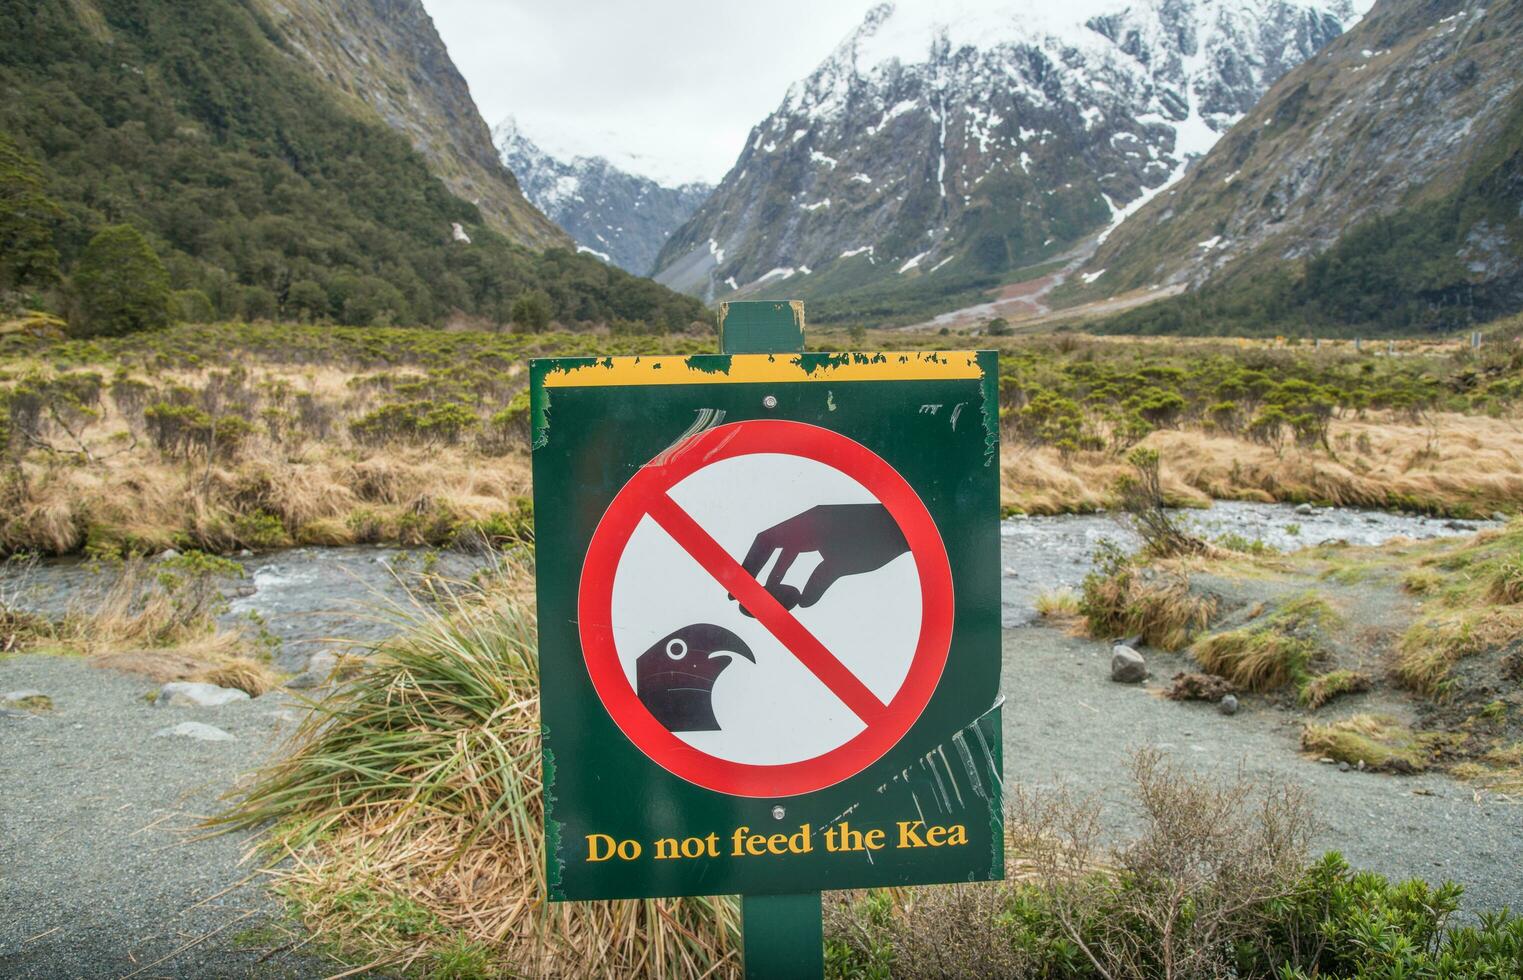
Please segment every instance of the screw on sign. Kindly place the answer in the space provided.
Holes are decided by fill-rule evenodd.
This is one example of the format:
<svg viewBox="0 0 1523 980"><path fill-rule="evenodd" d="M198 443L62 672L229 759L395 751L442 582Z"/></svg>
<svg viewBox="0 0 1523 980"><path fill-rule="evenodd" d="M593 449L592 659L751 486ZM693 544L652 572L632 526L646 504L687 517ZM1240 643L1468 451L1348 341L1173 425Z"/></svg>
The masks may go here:
<svg viewBox="0 0 1523 980"><path fill-rule="evenodd" d="M801 349L800 304L736 304L720 310L726 348L769 346L773 353L535 360L531 377L547 888L553 901L741 894L746 971L752 975L819 975L820 890L995 879L1003 875L999 598L997 357L990 351L829 354L777 351L788 338Z"/></svg>
<svg viewBox="0 0 1523 980"><path fill-rule="evenodd" d="M581 640L593 686L618 727L652 760L683 779L720 792L757 797L789 796L818 790L855 774L884 755L918 718L940 679L952 630L952 585L947 557L934 523L909 484L882 459L843 435L797 421L759 420L725 424L696 434L639 470L615 498L593 536L582 574L579 602Z"/></svg>

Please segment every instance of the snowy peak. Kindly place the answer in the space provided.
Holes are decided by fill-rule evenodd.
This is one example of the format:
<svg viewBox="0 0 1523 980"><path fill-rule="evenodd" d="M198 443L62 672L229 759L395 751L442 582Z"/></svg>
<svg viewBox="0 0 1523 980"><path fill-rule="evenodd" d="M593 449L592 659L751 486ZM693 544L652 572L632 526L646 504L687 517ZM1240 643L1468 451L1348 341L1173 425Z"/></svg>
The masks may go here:
<svg viewBox="0 0 1523 980"><path fill-rule="evenodd" d="M511 115L493 128L493 138L504 164L517 176L526 196L575 239L579 249L641 276L651 272L656 255L673 230L688 219L713 188L696 182L667 187L648 177L627 172L602 155L578 155L564 157L543 148Z"/></svg>
<svg viewBox="0 0 1523 980"><path fill-rule="evenodd" d="M757 285L778 269L811 269L817 289L891 275L991 285L1023 267L1050 261L1123 217L1180 175L1286 71L1303 61L1360 15L1371 0L1072 0L1058 5L1010 0L902 0L878 5L812 74L791 86L778 109L754 129L733 169L694 219L674 234L658 261L659 280L711 298ZM875 270L832 279L828 272L839 262L866 263L872 245ZM728 258L720 265L705 244L712 238ZM789 276L790 291L808 294Z"/></svg>

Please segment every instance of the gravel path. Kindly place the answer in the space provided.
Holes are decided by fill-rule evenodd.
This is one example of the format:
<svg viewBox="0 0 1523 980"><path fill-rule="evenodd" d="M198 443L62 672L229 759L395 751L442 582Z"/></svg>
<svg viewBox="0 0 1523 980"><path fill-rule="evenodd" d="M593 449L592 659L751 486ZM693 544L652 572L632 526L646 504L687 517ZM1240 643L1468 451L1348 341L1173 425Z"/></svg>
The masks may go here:
<svg viewBox="0 0 1523 980"><path fill-rule="evenodd" d="M1035 625L1005 632L1003 682L1007 697L1004 719L1006 780L1047 787L1060 781L1101 801L1108 827L1124 834L1134 813L1127 767L1131 751L1150 744L1197 771L1231 777L1241 767L1250 777L1294 781L1309 791L1318 820L1326 827L1315 846L1340 851L1355 866L1399 878L1452 879L1466 886L1465 906L1473 912L1505 906L1523 910L1523 806L1477 796L1465 785L1442 775L1397 776L1339 770L1298 755L1299 721L1248 697L1237 715L1227 718L1205 703L1175 703L1160 696L1159 681L1186 667L1184 658L1148 652L1154 679L1145 687L1110 682L1108 646Z"/></svg>
<svg viewBox="0 0 1523 980"><path fill-rule="evenodd" d="M0 660L0 692L33 687L52 696L56 710L32 717L0 712L0 973L7 977L321 977L338 969L306 948L281 948L280 907L241 861L248 844L242 836L196 837L195 820L216 810L218 796L277 749L299 710L280 694L212 709L151 707L143 698L153 684L59 657L31 656ZM1297 755L1295 719L1248 699L1237 717L1221 717L1210 705L1169 703L1150 688L1109 682L1108 647L1043 627L1024 627L1004 633L1006 779L1040 787L1061 780L1102 800L1109 825L1124 833L1131 818L1127 758L1133 748L1151 743L1201 771L1295 780L1309 790L1325 830L1317 846L1340 849L1355 865L1399 877L1451 878L1465 884L1467 908L1523 907L1523 806L1475 797L1468 788L1441 775L1399 777L1339 771ZM235 742L153 737L158 730L189 720L212 724L235 736ZM1166 678L1184 662L1154 654L1153 672Z"/></svg>
<svg viewBox="0 0 1523 980"><path fill-rule="evenodd" d="M267 757L297 716L280 694L215 708L153 707L143 697L156 686L144 679L92 668L77 659L29 655L0 661L0 693L33 687L51 696L55 710L38 715L0 714L0 937L0 977L164 977L323 976L337 970L302 950L272 951L269 924L279 916L279 907L241 860L248 842L241 834L195 840L196 819L216 810L218 796ZM180 737L154 737L154 732L186 721L209 723L235 736L235 741L201 741Z"/></svg>

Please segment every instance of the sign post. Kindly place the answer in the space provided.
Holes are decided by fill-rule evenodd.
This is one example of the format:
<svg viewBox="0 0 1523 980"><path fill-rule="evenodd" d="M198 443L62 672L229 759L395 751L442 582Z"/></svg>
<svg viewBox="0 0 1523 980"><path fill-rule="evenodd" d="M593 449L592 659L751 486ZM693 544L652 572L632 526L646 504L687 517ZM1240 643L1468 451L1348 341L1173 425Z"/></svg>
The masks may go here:
<svg viewBox="0 0 1523 980"><path fill-rule="evenodd" d="M719 355L543 359L531 364L548 886L553 901L740 893L747 977L817 977L822 974L821 890L989 879L1003 876L996 360L991 351L804 354L802 303L722 304Z"/></svg>
<svg viewBox="0 0 1523 980"><path fill-rule="evenodd" d="M811 892L795 895L741 895L742 943L745 976L751 980L796 977L805 980L823 977L823 937L821 893ZM803 303L752 302L721 304L719 317L721 354L767 353L803 353L804 347Z"/></svg>

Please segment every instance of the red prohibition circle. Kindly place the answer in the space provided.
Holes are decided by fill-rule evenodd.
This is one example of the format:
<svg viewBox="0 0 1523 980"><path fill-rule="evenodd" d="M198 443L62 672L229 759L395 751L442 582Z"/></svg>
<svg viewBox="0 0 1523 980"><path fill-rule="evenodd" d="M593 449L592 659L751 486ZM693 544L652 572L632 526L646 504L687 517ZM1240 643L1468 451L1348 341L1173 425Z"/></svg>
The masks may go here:
<svg viewBox="0 0 1523 980"><path fill-rule="evenodd" d="M954 593L948 555L936 525L915 491L891 465L863 445L831 430L791 420L750 420L718 426L694 435L650 461L618 492L593 533L581 576L578 599L579 631L587 670L603 705L623 733L649 758L679 778L719 793L756 798L787 797L820 790L855 775L884 756L905 735L924 710L939 683L949 652L954 616ZM823 463L853 478L883 504L903 532L919 576L922 607L921 628L910 669L891 701L851 740L816 757L786 764L764 765L726 761L692 747L662 726L639 700L619 660L613 634L612 597L615 572L637 524L655 508L674 506L666 492L695 471L722 460L757 453L783 453Z"/></svg>

